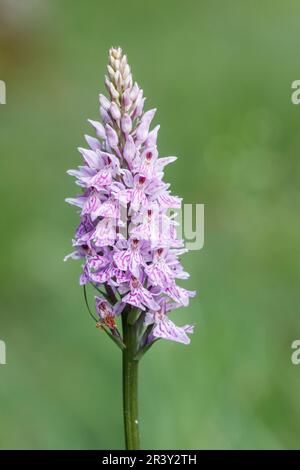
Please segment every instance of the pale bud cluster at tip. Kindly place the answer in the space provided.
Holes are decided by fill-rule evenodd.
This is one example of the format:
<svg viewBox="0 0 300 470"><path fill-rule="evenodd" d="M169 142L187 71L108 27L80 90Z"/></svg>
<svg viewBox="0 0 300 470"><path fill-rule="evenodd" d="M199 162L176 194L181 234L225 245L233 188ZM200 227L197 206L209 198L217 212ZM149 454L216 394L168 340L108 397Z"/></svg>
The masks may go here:
<svg viewBox="0 0 300 470"><path fill-rule="evenodd" d="M118 100L121 94L127 89L131 89L133 84L132 79L131 71L127 61L127 56L122 54L122 50L120 47L116 49L112 47L109 52L109 62L107 67L108 73L108 77L106 77L105 83L112 99L113 100Z"/></svg>
<svg viewBox="0 0 300 470"><path fill-rule="evenodd" d="M104 122L111 125L111 118L115 121L120 122L123 132L127 134L131 132L132 126L132 120L141 116L143 110L145 99L143 96L143 90L139 88L136 82L133 85L133 81L130 67L127 61L127 56L123 53L121 48L111 48L109 52L109 62L107 68L109 74L105 78L105 84L110 96L110 102L104 95L100 94L100 113Z"/></svg>

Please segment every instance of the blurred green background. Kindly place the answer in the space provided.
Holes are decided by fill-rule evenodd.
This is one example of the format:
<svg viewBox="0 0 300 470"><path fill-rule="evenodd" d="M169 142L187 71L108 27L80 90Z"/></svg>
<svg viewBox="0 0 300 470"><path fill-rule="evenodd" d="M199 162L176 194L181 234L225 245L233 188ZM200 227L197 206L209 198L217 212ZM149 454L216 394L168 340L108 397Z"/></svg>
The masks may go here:
<svg viewBox="0 0 300 470"><path fill-rule="evenodd" d="M62 263L63 256L71 251L70 243L78 218L76 210L64 203L64 198L76 194L74 182L65 172L81 161L75 147L84 144L83 136L89 129L85 119L98 117L98 93L104 90L103 80L109 47L121 45L127 53L135 77L147 95L147 107L158 107L155 123L161 123L159 146L161 155L178 155L178 161L167 169L167 180L172 183L173 193L181 195L187 203L205 203L205 248L185 255L183 261L192 278L184 285L199 292L190 307L174 314L179 324L194 322L197 328L189 347L160 341L142 361L140 377L140 410L143 448L197 449L300 448L300 366L291 365L291 342L300 337L299 302L299 188L300 108L291 104L291 82L300 78L298 46L299 38L299 1L178 1L164 0L140 1L0 0L0 78L7 83L7 105L0 105L0 137L1 253L0 338L7 344L7 365L0 366L0 448L45 449L115 449L123 447L120 353L94 325L87 314L78 281L80 262Z"/></svg>

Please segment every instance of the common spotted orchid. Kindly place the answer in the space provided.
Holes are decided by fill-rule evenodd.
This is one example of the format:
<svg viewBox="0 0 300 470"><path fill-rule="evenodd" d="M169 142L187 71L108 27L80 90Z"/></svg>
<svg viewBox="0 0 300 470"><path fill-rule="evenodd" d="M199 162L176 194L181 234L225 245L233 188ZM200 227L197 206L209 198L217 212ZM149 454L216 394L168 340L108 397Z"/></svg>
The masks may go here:
<svg viewBox="0 0 300 470"><path fill-rule="evenodd" d="M124 417L127 448L138 448L138 436L137 405L131 403L136 393L136 370L139 359L159 338L186 344L190 342L189 334L193 332L192 325L176 326L170 318L172 310L189 304L189 298L194 296L196 292L187 290L177 284L178 280L186 279L190 276L182 268L180 257L185 251L183 240L177 237L174 212L181 207L181 198L170 194L169 185L164 182L165 167L175 161L176 157L161 157L158 152L157 141L159 126L149 129L157 109L152 109L145 112L143 91L133 80L127 58L120 48L112 48L109 53L108 73L105 82L109 97L99 96L101 121L88 120L96 136L85 135L88 148L79 148L82 160L78 168L68 171L69 175L74 176L81 191L76 197L68 198L67 202L79 207L80 221L73 240L74 251L66 258L83 259L83 269L80 279L87 300L86 285L90 283L97 291L95 298L95 315L91 312L100 328L105 331L123 350ZM122 331L118 323L118 317L122 322Z"/></svg>

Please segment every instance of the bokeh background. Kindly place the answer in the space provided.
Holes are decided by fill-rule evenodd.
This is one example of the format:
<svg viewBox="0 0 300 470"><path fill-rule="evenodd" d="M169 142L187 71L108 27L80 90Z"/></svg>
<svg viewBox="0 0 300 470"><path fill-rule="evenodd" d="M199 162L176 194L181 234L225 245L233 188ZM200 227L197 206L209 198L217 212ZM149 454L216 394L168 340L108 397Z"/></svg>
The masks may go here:
<svg viewBox="0 0 300 470"><path fill-rule="evenodd" d="M123 447L121 392L121 358L118 350L94 325L87 314L78 280L81 263L61 261L70 250L71 237L78 220L75 209L64 203L64 198L77 193L73 180L65 172L81 161L75 147L83 145L83 135L89 130L86 118L98 118L98 93L104 90L103 79L109 46L121 45L127 53L136 79L144 87L148 107L158 107L155 123L161 123L159 146L161 155L178 155L178 161L166 171L174 193L181 195L187 203L205 203L205 249L185 255L184 266L192 274L186 286L199 292L189 308L175 313L177 323L194 322L197 328L189 347L160 341L142 361L140 377L140 409L143 448L199 449L300 448L300 366L291 365L291 342L300 337L299 302L300 265L299 260L300 107L291 104L291 81L300 79L299 56L299 1L165 0L137 1L0 0L0 78L7 83L7 105L0 105L1 289L0 338L7 344L7 365L0 367L0 447L8 449L115 449Z"/></svg>

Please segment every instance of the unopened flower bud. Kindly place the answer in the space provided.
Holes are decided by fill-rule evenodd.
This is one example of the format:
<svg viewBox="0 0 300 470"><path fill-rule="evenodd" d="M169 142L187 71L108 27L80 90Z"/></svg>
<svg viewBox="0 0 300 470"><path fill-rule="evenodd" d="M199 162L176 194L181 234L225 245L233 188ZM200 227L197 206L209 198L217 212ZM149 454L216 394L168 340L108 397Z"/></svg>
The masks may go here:
<svg viewBox="0 0 300 470"><path fill-rule="evenodd" d="M130 91L128 88L123 94L123 104L126 111L129 109L132 103L132 101L130 97Z"/></svg>
<svg viewBox="0 0 300 470"><path fill-rule="evenodd" d="M132 129L132 121L130 117L127 113L125 113L122 118L121 121L121 125L122 131L126 134L130 133Z"/></svg>
<svg viewBox="0 0 300 470"><path fill-rule="evenodd" d="M146 148L147 147L151 147L156 145L157 143L157 137L160 126L161 125L157 125L151 132L149 132L148 136L144 144Z"/></svg>
<svg viewBox="0 0 300 470"><path fill-rule="evenodd" d="M117 120L120 119L121 115L120 109L119 109L118 105L114 102L112 102L110 106L110 113L113 118L113 119Z"/></svg>
<svg viewBox="0 0 300 470"><path fill-rule="evenodd" d="M140 117L143 111L145 100L145 98L140 98L142 99L138 100L135 106L134 115L134 117Z"/></svg>
<svg viewBox="0 0 300 470"><path fill-rule="evenodd" d="M121 60L120 67L123 72L125 68L128 64L127 63L127 56L124 54Z"/></svg>
<svg viewBox="0 0 300 470"><path fill-rule="evenodd" d="M153 118L156 112L156 108L151 110L147 111L143 116L139 125L136 131L136 136L138 141L143 142L145 141L148 135L150 125Z"/></svg>
<svg viewBox="0 0 300 470"><path fill-rule="evenodd" d="M100 114L102 119L104 123L108 123L111 124L112 122L111 118L107 111L101 106L100 107Z"/></svg>
<svg viewBox="0 0 300 470"><path fill-rule="evenodd" d="M107 67L107 69L111 80L115 79L114 78L114 75L115 73L113 69L109 64Z"/></svg>
<svg viewBox="0 0 300 470"><path fill-rule="evenodd" d="M123 153L125 159L130 162L133 160L135 155L136 149L134 141L131 135L129 135L126 140Z"/></svg>
<svg viewBox="0 0 300 470"><path fill-rule="evenodd" d="M106 131L106 134L109 146L112 148L116 148L118 144L118 136L115 130L108 124L107 123L105 127Z"/></svg>
<svg viewBox="0 0 300 470"><path fill-rule="evenodd" d="M115 77L114 82L116 86L116 87L119 91L122 86L122 78L121 74L119 70L118 69L115 73Z"/></svg>
<svg viewBox="0 0 300 470"><path fill-rule="evenodd" d="M126 64L126 66L124 68L123 73L123 77L126 79L130 74L130 68L128 64Z"/></svg>
<svg viewBox="0 0 300 470"><path fill-rule="evenodd" d="M111 102L110 104L110 102L106 97L105 95L101 94L99 96L99 100L100 104L106 111L109 110Z"/></svg>
<svg viewBox="0 0 300 470"><path fill-rule="evenodd" d="M92 120L89 119L88 122L92 125L96 132L97 136L101 138L101 139L105 139L106 137L106 135L104 127L102 124L102 123Z"/></svg>

